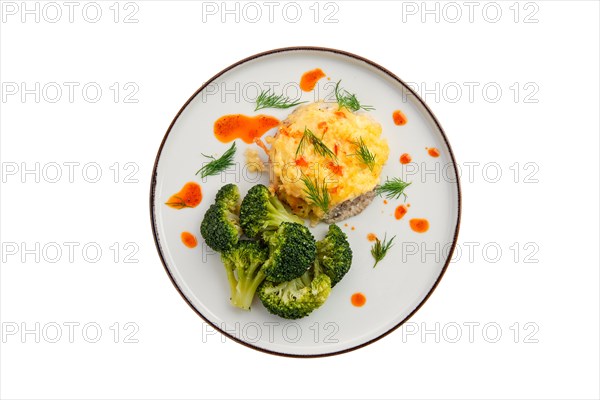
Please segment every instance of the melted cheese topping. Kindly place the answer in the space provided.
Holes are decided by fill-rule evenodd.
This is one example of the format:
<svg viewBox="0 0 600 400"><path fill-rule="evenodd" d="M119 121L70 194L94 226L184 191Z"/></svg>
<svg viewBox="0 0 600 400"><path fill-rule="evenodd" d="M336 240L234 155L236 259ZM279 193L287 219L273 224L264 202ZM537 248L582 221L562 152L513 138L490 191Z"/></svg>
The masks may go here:
<svg viewBox="0 0 600 400"><path fill-rule="evenodd" d="M261 172L266 171L266 167L261 159L257 150L253 148L248 147L245 152L246 164L250 172Z"/></svg>
<svg viewBox="0 0 600 400"><path fill-rule="evenodd" d="M267 141L271 144L270 158L273 168L272 183L279 197L290 205L295 213L301 216L321 219L325 213L307 200L304 183L301 179L303 174L314 182L316 177L321 185L324 178L331 199L329 210L341 203L373 190L379 182L382 168L389 156L389 147L386 140L381 138L382 129L380 124L366 114L356 114L344 109L338 109L338 105L319 102L299 107L283 122L274 138ZM338 157L333 159L316 153L312 144L307 143L302 152L296 153L305 128L313 132ZM356 154L356 143L361 137L368 150L375 155L375 164L371 170Z"/></svg>

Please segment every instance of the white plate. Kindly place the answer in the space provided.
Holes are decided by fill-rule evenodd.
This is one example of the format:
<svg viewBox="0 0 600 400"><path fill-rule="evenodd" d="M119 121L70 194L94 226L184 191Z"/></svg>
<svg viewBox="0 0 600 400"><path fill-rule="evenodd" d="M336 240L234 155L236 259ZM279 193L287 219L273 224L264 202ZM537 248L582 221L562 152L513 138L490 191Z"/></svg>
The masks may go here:
<svg viewBox="0 0 600 400"><path fill-rule="evenodd" d="M157 156L151 187L151 214L153 230L159 254L170 278L189 305L207 322L230 338L256 349L282 355L299 356L324 356L352 350L373 342L397 328L415 313L435 288L448 265L456 240L460 217L460 191L454 159L447 140L438 122L422 100L392 73L372 62L355 55L331 49L301 47L275 50L250 57L229 67L211 79L191 97L175 118L166 134ZM238 139L237 171L201 180L195 173L205 160L200 153L220 155L231 145L217 141L213 133L213 123L222 115L239 113L248 115L265 114L284 119L291 110L264 109L254 113L254 100L259 90L273 85L275 92L312 101L329 96L339 78L343 87L356 94L361 101L377 108L370 113L382 124L384 137L389 141L391 153L381 177L401 177L413 182L406 191L411 208L401 221L394 218L394 208L404 200L389 200L387 205L378 197L363 213L339 224L347 232L354 254L352 269L333 290L325 305L304 319L289 321L269 314L256 298L251 311L246 312L230 306L227 280L219 256L206 247L199 232L200 223L217 190L228 181L239 185L242 195L257 182L268 183L268 173L261 177L244 169L244 150L248 145ZM198 207L177 210L163 204L188 181L200 182L204 198ZM396 235L395 243L384 260L374 269L367 234L372 232L381 237L387 232L388 237ZM322 78L314 92L300 92L298 84L302 73L320 67L330 79ZM409 226L410 218L427 218L432 226L426 233L415 233ZM180 234L184 231L192 232L198 238L199 246L191 250L182 244ZM405 126L395 126L391 113L400 108L409 120ZM368 300L362 308L352 306L350 299L355 292L362 292ZM401 153L410 153L414 162L403 167L399 161ZM318 241L324 235L326 224L320 224L312 230ZM437 159L429 156L425 147L436 147L441 153Z"/></svg>

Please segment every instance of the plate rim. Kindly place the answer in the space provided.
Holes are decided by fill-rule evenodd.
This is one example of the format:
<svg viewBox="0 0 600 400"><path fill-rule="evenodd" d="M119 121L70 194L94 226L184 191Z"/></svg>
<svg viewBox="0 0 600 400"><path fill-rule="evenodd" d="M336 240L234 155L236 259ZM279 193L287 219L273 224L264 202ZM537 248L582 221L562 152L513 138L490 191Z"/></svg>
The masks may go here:
<svg viewBox="0 0 600 400"><path fill-rule="evenodd" d="M441 125L433 112L415 91L400 78L384 67L366 58L344 50L315 46L294 46L273 49L254 54L238 61L225 68L206 81L189 98L178 111L168 128L160 144L155 160L151 178L149 202L151 224L154 242L161 262L173 286L188 305L202 320L224 336L251 349L268 354L292 358L315 358L328 357L355 351L376 342L395 331L410 319L427 301L436 289L447 270L456 246L460 228L462 208L462 196L459 173L455 157L447 137ZM247 62L266 56L284 52L292 52L294 51L312 51L342 55L365 63L379 70L393 79L412 94L423 107L432 119L440 132L449 152L456 179L457 197L457 213L456 226L451 247L443 267L436 280L430 290L414 309L401 321L378 336L358 345L344 349L331 352L314 354L295 354L276 351L260 347L237 338L222 329L212 322L199 311L186 296L173 277L161 249L156 217L154 210L158 163L164 146L175 123L186 108L194 99L199 94L212 82L227 72Z"/></svg>

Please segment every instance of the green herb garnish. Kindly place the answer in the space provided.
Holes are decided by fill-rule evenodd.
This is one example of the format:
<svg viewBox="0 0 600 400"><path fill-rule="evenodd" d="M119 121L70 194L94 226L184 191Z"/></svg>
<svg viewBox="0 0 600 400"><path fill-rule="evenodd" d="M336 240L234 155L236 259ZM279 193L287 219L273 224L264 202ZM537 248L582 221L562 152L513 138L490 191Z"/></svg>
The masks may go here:
<svg viewBox="0 0 600 400"><path fill-rule="evenodd" d="M186 204L184 199L178 196L173 196L171 197L180 201L176 202L168 202L164 203L164 204L177 209L180 210L184 208L192 208Z"/></svg>
<svg viewBox="0 0 600 400"><path fill-rule="evenodd" d="M201 178L204 178L208 176L216 175L233 165L234 165L233 161L236 151L236 146L234 141L232 145L228 150L226 150L220 158L216 159L215 157L202 154L203 156L212 160L200 168L196 173L196 175L201 174Z"/></svg>
<svg viewBox="0 0 600 400"><path fill-rule="evenodd" d="M357 98L355 94L350 93L344 89L340 89L339 87L341 80L336 83L335 92L336 100L338 104L340 109L345 108L353 112L357 111L361 109L367 111L371 111L375 109L374 107L366 105L361 105Z"/></svg>
<svg viewBox="0 0 600 400"><path fill-rule="evenodd" d="M385 234L383 242L376 238L376 243L372 245L371 252L372 255L375 260L375 264L373 266L374 269L378 263L386 256L387 252L393 245L392 243L395 237L396 236L392 237L388 242L386 238L388 234Z"/></svg>
<svg viewBox="0 0 600 400"><path fill-rule="evenodd" d="M404 192L405 188L409 186L413 182L405 182L398 178L394 178L390 180L386 177L386 182L376 188L376 194L381 195L385 194L387 198L391 198L398 199L403 194L405 201L407 196Z"/></svg>
<svg viewBox="0 0 600 400"><path fill-rule="evenodd" d="M322 141L322 140L315 136L313 132L309 129L305 127L303 135L298 145L296 152L296 158L299 153L303 152L307 144L308 143L312 144L314 149L315 153L320 155L320 156L333 159L337 159L337 157Z"/></svg>
<svg viewBox="0 0 600 400"><path fill-rule="evenodd" d="M319 182L317 178L313 181L308 176L303 175L302 180L305 185L304 191L308 197L311 203L317 206L326 214L329 210L330 197L325 180L324 178L320 187Z"/></svg>
<svg viewBox="0 0 600 400"><path fill-rule="evenodd" d="M375 158L376 156L372 153L370 151L362 139L362 137L359 137L359 140L354 142L354 144L356 147L356 154L350 154L347 156L356 156L372 171L375 164Z"/></svg>
<svg viewBox="0 0 600 400"><path fill-rule="evenodd" d="M287 97L282 94L280 95L275 95L274 93L270 93L270 89L260 93L256 100L256 104L255 111L266 108L271 108L286 109L307 102L305 101L293 101Z"/></svg>

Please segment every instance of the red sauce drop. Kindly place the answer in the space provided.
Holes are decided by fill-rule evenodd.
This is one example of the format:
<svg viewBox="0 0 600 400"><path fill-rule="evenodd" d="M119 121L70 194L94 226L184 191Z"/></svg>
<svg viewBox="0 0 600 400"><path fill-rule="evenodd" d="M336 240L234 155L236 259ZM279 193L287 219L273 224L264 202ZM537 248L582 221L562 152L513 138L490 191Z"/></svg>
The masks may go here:
<svg viewBox="0 0 600 400"><path fill-rule="evenodd" d="M328 170L329 169L335 174L339 176L342 176L343 174L343 166L341 166L338 164L334 163L330 161L327 165Z"/></svg>
<svg viewBox="0 0 600 400"><path fill-rule="evenodd" d="M396 125L401 126L406 124L407 123L407 119L404 113L400 110L397 110L393 112L393 120L395 124Z"/></svg>
<svg viewBox="0 0 600 400"><path fill-rule="evenodd" d="M181 235L181 239L184 245L189 248L194 248L196 247L198 243L196 237L192 234L188 232L182 232Z"/></svg>
<svg viewBox="0 0 600 400"><path fill-rule="evenodd" d="M367 239L372 242L376 240L377 238L377 237L374 233L370 233L367 235Z"/></svg>
<svg viewBox="0 0 600 400"><path fill-rule="evenodd" d="M411 219L409 222L412 230L418 233L422 233L426 232L429 228L430 225L428 220L427 219L415 218L416 219Z"/></svg>
<svg viewBox="0 0 600 400"><path fill-rule="evenodd" d="M384 204L388 204L388 201L384 199L383 202Z"/></svg>
<svg viewBox="0 0 600 400"><path fill-rule="evenodd" d="M339 190L340 187L339 186L335 186L335 187L328 188L328 192L331 194L337 194Z"/></svg>
<svg viewBox="0 0 600 400"><path fill-rule="evenodd" d="M399 205L395 210L395 214L394 214L396 219L399 220L404 217L408 210L406 206L404 205Z"/></svg>
<svg viewBox="0 0 600 400"><path fill-rule="evenodd" d="M238 138L249 144L253 143L255 139L259 138L269 130L279 125L279 120L271 116L264 115L250 116L239 114L221 116L214 124L214 133L217 139L225 143L230 142Z"/></svg>
<svg viewBox="0 0 600 400"><path fill-rule="evenodd" d="M335 115L339 118L346 118L346 116L344 112L342 111L335 111L334 114Z"/></svg>
<svg viewBox="0 0 600 400"><path fill-rule="evenodd" d="M303 91L308 92L313 90L320 79L326 76L324 72L319 68L309 71L305 72L302 76L300 82L300 87Z"/></svg>
<svg viewBox="0 0 600 400"><path fill-rule="evenodd" d="M327 123L326 121L322 121L317 125L319 129L321 129L323 133L323 134L327 132L328 128Z"/></svg>
<svg viewBox="0 0 600 400"><path fill-rule="evenodd" d="M202 199L202 193L200 185L194 182L187 182L179 192L171 196L165 204L170 207L178 209L189 208L193 208L199 205Z"/></svg>
<svg viewBox="0 0 600 400"><path fill-rule="evenodd" d="M428 154L432 157L439 157L440 155L439 150L436 148L428 148Z"/></svg>
<svg viewBox="0 0 600 400"><path fill-rule="evenodd" d="M407 153L405 153L401 155L400 159L400 163L403 164L407 164L411 162L412 160L411 156Z"/></svg>
<svg viewBox="0 0 600 400"><path fill-rule="evenodd" d="M298 166L304 167L308 166L308 162L306 160L303 156L299 156L301 157L295 160L295 164Z"/></svg>
<svg viewBox="0 0 600 400"><path fill-rule="evenodd" d="M359 292L355 293L351 296L351 302L353 306L357 307L361 307L365 305L366 301L366 296L363 294Z"/></svg>

